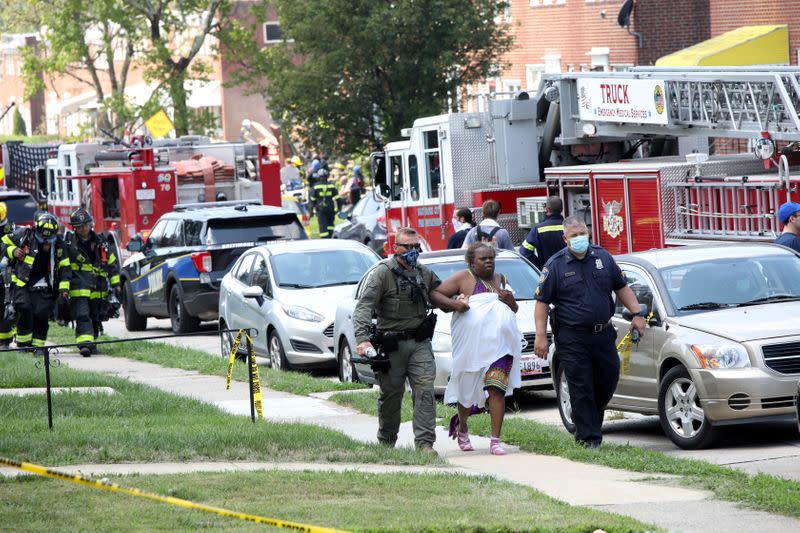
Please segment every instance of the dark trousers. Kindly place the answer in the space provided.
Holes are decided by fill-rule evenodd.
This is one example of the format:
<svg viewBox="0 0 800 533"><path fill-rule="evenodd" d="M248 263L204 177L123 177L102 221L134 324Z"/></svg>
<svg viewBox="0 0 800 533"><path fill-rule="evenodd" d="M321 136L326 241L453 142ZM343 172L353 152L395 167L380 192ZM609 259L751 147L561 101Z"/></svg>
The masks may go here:
<svg viewBox="0 0 800 533"><path fill-rule="evenodd" d="M319 230L319 238L331 238L333 233L335 212L333 209L325 208L317 210L317 215Z"/></svg>
<svg viewBox="0 0 800 533"><path fill-rule="evenodd" d="M17 315L17 329L16 338L18 347L35 346L44 346L49 328L49 322L50 314L55 303L55 298L50 290L42 291L33 291L25 287L14 287L13 301Z"/></svg>
<svg viewBox="0 0 800 533"><path fill-rule="evenodd" d="M616 333L614 328L610 327L599 333L578 331L561 326L555 340L558 360L564 368L569 389L573 423L576 425L575 441L595 442L599 443L603 440L601 429L605 408L613 395L619 379L620 363L616 345Z"/></svg>
<svg viewBox="0 0 800 533"><path fill-rule="evenodd" d="M12 322L5 319L5 285L0 277L0 346L7 345L12 341L14 333L14 325Z"/></svg>
<svg viewBox="0 0 800 533"><path fill-rule="evenodd" d="M76 343L82 346L87 346L91 347L98 336L101 324L99 314L100 298L91 299L86 297L74 297L70 299L72 316L75 323Z"/></svg>

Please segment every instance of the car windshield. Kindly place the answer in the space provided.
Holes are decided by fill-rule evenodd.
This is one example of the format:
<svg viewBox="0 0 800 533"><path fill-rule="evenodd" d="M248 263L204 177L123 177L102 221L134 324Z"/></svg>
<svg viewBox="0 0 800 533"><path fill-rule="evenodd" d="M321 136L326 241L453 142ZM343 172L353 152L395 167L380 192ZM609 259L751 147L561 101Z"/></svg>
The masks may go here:
<svg viewBox="0 0 800 533"><path fill-rule="evenodd" d="M783 254L744 258L728 258L711 260L661 269L660 274L665 283L668 295L679 314L733 307L771 303L783 301L800 300L800 257L794 255Z"/></svg>
<svg viewBox="0 0 800 533"><path fill-rule="evenodd" d="M496 261L495 271L506 276L509 287L514 291L515 300L533 300L535 291L539 282L539 272L524 260L517 258L501 258ZM461 260L444 263L432 263L427 265L435 272L440 279L444 280L456 272L467 268L466 263Z"/></svg>
<svg viewBox="0 0 800 533"><path fill-rule="evenodd" d="M307 237L295 214L284 214L271 216L216 219L209 220L206 236L207 245L222 244L267 242L278 240L289 240L302 239Z"/></svg>
<svg viewBox="0 0 800 533"><path fill-rule="evenodd" d="M349 250L314 250L299 252L291 252L273 255L271 260L276 283L279 287L294 289L311 288L340 285L356 285L369 268L380 260L375 254L367 251Z"/></svg>

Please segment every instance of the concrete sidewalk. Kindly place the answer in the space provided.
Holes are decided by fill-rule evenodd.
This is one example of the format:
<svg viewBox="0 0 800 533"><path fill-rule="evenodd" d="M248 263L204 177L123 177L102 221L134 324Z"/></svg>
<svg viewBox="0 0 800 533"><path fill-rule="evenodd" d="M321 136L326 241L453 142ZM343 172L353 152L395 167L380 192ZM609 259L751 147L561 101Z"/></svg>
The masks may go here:
<svg viewBox="0 0 800 533"><path fill-rule="evenodd" d="M800 531L800 520L740 508L733 504L710 499L711 493L679 486L679 481L671 476L636 473L595 465L570 461L563 458L522 452L509 446L509 456L497 457L488 454L488 438L472 436L476 452L462 453L443 428L438 427L435 448L451 465L446 471L492 476L532 487L561 501L631 516L671 531L720 533L749 531L770 532ZM212 404L232 414L250 416L248 383L233 381L229 392L225 390L225 377L202 375L196 372L163 367L159 365L100 355L84 358L72 353L61 353L61 362L74 369L106 373ZM362 442L376 442L377 419L318 397L309 397L263 389L265 418L272 421L312 423L334 429ZM132 465L129 470L143 473L246 468L303 468L299 465L271 465L267 463L249 463L260 466L242 467L240 463L180 464L169 463L162 465ZM82 468L82 472L119 473L115 465L72 465L66 469ZM403 423L397 446L413 446L413 434L410 423ZM374 465L368 468L383 472L398 471L397 467ZM347 464L335 467L348 469Z"/></svg>

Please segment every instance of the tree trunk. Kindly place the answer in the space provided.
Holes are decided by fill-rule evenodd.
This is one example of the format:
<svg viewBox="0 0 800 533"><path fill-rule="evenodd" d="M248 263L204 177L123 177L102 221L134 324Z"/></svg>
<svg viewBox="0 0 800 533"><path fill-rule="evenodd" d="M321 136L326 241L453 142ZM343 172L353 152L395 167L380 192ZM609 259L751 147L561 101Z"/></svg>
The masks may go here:
<svg viewBox="0 0 800 533"><path fill-rule="evenodd" d="M173 109L173 123L177 137L189 134L189 114L187 104L187 94L184 86L185 76L185 72L174 72L169 81L169 91Z"/></svg>

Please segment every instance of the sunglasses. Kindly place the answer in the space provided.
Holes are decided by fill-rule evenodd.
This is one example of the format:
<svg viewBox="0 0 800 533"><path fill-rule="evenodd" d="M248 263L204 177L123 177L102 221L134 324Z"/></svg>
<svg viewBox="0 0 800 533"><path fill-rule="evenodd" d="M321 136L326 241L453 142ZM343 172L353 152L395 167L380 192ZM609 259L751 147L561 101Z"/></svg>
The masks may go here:
<svg viewBox="0 0 800 533"><path fill-rule="evenodd" d="M395 246L399 247L403 247L407 249L416 249L417 251L421 251L421 244L418 243L416 244L396 243Z"/></svg>

